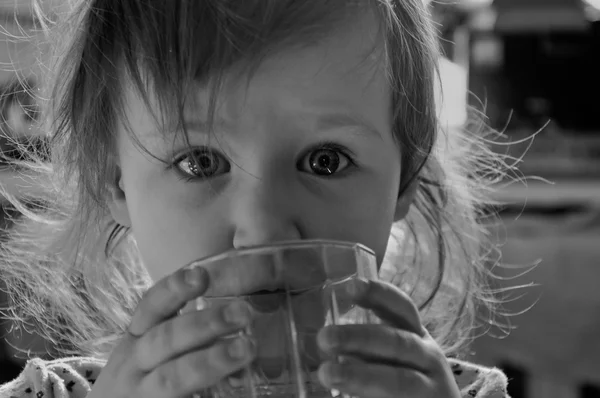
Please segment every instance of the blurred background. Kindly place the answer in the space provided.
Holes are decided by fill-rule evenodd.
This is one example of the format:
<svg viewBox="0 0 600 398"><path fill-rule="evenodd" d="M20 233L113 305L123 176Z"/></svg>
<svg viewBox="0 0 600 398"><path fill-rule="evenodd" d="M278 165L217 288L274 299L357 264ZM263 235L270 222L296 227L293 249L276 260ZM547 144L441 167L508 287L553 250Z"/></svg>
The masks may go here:
<svg viewBox="0 0 600 398"><path fill-rule="evenodd" d="M600 398L600 206L600 0L457 0L435 2L430 5L439 26L444 54L438 100L440 117L448 130L463 128L467 122L467 106L471 105L485 112L490 126L503 132L511 145L496 145L495 150L514 156L523 175L531 177L519 183L502 184L496 197L508 205L499 208L504 223L493 234L502 244L502 267L496 267L494 273L507 278L493 287L536 284L515 292L502 308L508 316L499 316L498 321L511 327L510 333L505 333L506 327L491 328L485 336L475 339L471 349L472 360L483 364L502 368L510 378L509 392L513 398ZM40 132L31 126L37 116L36 102L29 92L39 86L41 75L36 62L39 35L33 29L30 0L0 0L0 150L4 157L0 165L0 184L11 193L35 192L36 187L7 162L20 156L14 144L43 145ZM52 349L34 336L13 332L7 320L0 328L0 383L15 377L27 356L21 350L51 354ZM535 264L526 274L516 277L522 269L510 268ZM7 206L3 205L0 221L5 223Z"/></svg>

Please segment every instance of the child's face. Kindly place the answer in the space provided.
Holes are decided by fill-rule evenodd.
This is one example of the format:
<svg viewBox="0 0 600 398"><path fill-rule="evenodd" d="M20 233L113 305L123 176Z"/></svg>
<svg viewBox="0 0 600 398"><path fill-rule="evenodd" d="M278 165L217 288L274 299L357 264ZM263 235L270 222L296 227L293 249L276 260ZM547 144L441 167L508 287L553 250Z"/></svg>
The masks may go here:
<svg viewBox="0 0 600 398"><path fill-rule="evenodd" d="M131 89L127 98L129 123L141 144L155 156L174 165L170 168L137 148L124 129L120 131L118 147L124 197L115 199L112 209L117 221L131 226L146 265L152 277L157 280L196 259L230 249L294 239L330 239L360 242L375 250L380 262L385 252L392 222L406 211L397 206L400 178L400 150L392 135L391 96L381 50L373 50L377 38L375 18L365 17L329 35L326 40L287 52L280 52L267 58L248 82L247 76L231 73L219 97L214 137L210 138L201 125L206 121L207 90L200 88L195 92L198 103L188 109L189 142L198 154L201 168L210 178L199 176L185 157L190 153L183 139L160 129L141 99Z"/></svg>

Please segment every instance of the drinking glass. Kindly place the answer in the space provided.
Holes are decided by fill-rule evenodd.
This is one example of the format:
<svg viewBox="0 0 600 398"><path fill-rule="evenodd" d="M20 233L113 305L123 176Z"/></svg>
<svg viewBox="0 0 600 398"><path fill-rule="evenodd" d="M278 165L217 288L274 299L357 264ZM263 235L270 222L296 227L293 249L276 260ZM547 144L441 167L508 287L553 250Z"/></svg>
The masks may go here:
<svg viewBox="0 0 600 398"><path fill-rule="evenodd" d="M320 329L327 325L379 323L377 317L370 311L357 306L351 298L348 286L357 278L372 280L377 279L377 266L374 252L361 244L349 242L316 240L282 242L271 245L230 251L194 262L188 267L204 267L209 273L210 287L202 297L194 301L188 309L199 310L215 306L224 306L239 300L247 302L253 310L253 322L242 332L256 343L257 356L251 365L212 388L199 392L195 397L228 398L264 397L283 398L308 398L341 396L338 392L322 387L315 374L323 360L343 361L343 358L330 358L317 346L317 335ZM246 291L240 292L238 287L243 285Z"/></svg>

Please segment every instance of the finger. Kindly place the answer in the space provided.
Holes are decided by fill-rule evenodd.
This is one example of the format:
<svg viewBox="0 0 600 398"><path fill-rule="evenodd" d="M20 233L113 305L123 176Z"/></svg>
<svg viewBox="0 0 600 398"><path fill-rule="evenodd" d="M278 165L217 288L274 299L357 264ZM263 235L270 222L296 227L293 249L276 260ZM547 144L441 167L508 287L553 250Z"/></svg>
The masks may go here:
<svg viewBox="0 0 600 398"><path fill-rule="evenodd" d="M246 337L236 337L238 338L224 340L204 350L192 352L161 365L145 376L140 383L140 396L149 397L172 398L187 397L203 389L213 386L228 376L242 369L252 362L256 354L255 346Z"/></svg>
<svg viewBox="0 0 600 398"><path fill-rule="evenodd" d="M175 317L170 320L154 326L140 338L136 342L134 348L134 356L140 370L145 371L150 371L162 363L191 350L211 345L218 337L229 335L244 328L250 323L252 316L249 305L241 301L235 301L225 305L211 307L205 310L191 312Z"/></svg>
<svg viewBox="0 0 600 398"><path fill-rule="evenodd" d="M340 363L324 362L319 369L318 376L321 382L325 387L338 390L351 396L393 398L433 396L433 388L432 381L425 375L413 369L399 368L378 364L374 364L353 360Z"/></svg>
<svg viewBox="0 0 600 398"><path fill-rule="evenodd" d="M364 308L370 309L383 321L397 328L403 329L414 333L422 337L426 334L424 328L422 327L418 310L409 296L397 287L388 283L377 281L369 281L358 278L353 280L353 283L348 284L349 292L354 298L357 304Z"/></svg>
<svg viewBox="0 0 600 398"><path fill-rule="evenodd" d="M415 369L424 373L428 373L437 359L434 354L436 350L429 347L423 339L414 333L384 325L362 324L343 325L327 326L320 331L317 340L322 351L330 356L349 355L358 357L370 362L393 366L401 366Z"/></svg>
<svg viewBox="0 0 600 398"><path fill-rule="evenodd" d="M207 272L199 267L181 269L174 273L162 279L148 290L137 307L132 318L128 331L132 335L136 337L142 336L145 332L154 326L172 317L191 300L203 294L209 285Z"/></svg>

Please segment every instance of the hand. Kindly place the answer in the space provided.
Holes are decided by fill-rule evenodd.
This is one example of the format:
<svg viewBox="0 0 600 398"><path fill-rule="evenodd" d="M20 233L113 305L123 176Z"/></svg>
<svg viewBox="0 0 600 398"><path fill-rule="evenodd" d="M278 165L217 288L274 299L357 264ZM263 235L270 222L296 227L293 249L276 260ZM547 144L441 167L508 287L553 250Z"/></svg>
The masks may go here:
<svg viewBox="0 0 600 398"><path fill-rule="evenodd" d="M204 269L198 267L188 270L182 269L160 281L147 292L137 307L127 334L113 352L87 398L164 398L187 397L201 390L212 386L251 363L255 356L255 350L252 343L243 337L219 340L222 336L234 333L249 324L251 316L250 310L246 303L236 302L228 305L177 315L187 302L203 294L208 288L208 274Z"/></svg>
<svg viewBox="0 0 600 398"><path fill-rule="evenodd" d="M449 365L440 347L421 325L418 310L408 296L394 286L380 282L357 280L353 287L353 295L357 304L373 311L384 323L380 325L372 324L359 324L328 326L321 331L318 337L319 346L326 354L342 360L324 362L319 369L319 378L326 387L338 390L349 395L364 398L438 397L451 398L460 398L460 392L456 384Z"/></svg>

